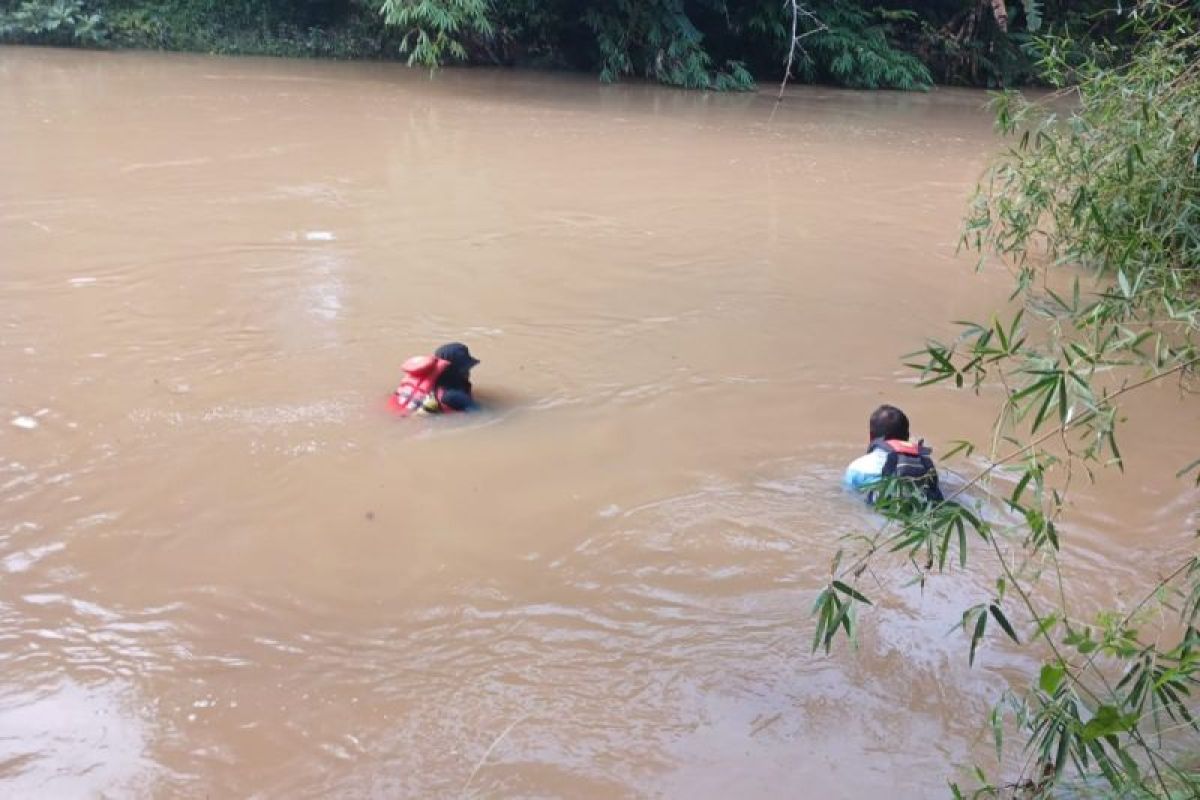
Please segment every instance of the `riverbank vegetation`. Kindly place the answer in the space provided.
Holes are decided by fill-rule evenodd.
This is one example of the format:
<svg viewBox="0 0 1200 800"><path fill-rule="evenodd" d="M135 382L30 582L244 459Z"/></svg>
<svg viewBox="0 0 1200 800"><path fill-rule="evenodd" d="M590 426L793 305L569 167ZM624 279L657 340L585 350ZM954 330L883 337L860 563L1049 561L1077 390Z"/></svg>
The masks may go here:
<svg viewBox="0 0 1200 800"><path fill-rule="evenodd" d="M794 41L799 43L791 72L795 80L864 88L921 89L936 83L997 87L1025 84L1038 77L1029 47L1034 33L1053 32L1085 48L1101 42L1123 42L1119 16L1105 0L1015 0L813 0L804 4L769 0L600 0L584 4L555 0L115 0L0 0L0 41L98 47L123 47L223 53L356 58L398 58L429 69L447 63L518 65L588 71L609 82L631 75L686 88L749 89L759 80L780 81Z"/></svg>
<svg viewBox="0 0 1200 800"><path fill-rule="evenodd" d="M1052 82L1072 86L1077 105L1063 118L1054 97L1033 102L1013 93L997 98L997 120L1012 145L985 175L968 216L963 245L1012 270L1020 311L962 324L956 340L931 342L911 363L927 386L948 386L997 398L995 429L989 442L960 442L954 450L972 457L975 474L951 499L991 496L983 505L964 503L915 510L903 483L889 486L879 507L888 524L851 542L834 560L830 582L817 599L815 648L828 649L839 633L854 634L856 615L871 604L863 578L882 560L902 553L920 586L954 565L986 572L991 590L961 614L965 658L974 664L994 637L1025 649L1040 663L1028 685L1012 687L990 713L998 763L990 771L975 769L973 789L952 786L955 796L1022 798L1059 797L1200 798L1200 556L1196 532L1185 532L1171 552L1144 551L1130 561L1144 579L1143 592L1113 609L1085 615L1073 605L1060 560L1069 546L1070 491L1103 470L1125 473L1119 435L1135 397L1153 387L1176 387L1185 402L1195 402L1200 339L1200 8L1145 2L1130 9L1128 32L1137 43L1129 60L1109 49L1083 57L1075 43L1056 35L1043 39L1040 67ZM1178 467L1176 493L1200 486L1199 460ZM1001 775L1006 734L1022 740L1015 773ZM1125 544L1136 552L1143 537L1131 530ZM1196 430L1177 432L1198 447Z"/></svg>

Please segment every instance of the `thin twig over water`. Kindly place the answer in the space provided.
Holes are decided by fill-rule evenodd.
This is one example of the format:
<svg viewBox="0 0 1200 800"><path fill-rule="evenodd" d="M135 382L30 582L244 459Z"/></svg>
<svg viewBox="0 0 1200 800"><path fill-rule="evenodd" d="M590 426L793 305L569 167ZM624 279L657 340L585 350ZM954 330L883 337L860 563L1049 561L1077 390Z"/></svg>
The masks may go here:
<svg viewBox="0 0 1200 800"><path fill-rule="evenodd" d="M465 797L469 788L473 782L476 776L486 763L495 749L518 724L527 719L529 715L525 714L515 720L506 727L496 738L487 749L483 755L475 765L462 789L462 795Z"/></svg>

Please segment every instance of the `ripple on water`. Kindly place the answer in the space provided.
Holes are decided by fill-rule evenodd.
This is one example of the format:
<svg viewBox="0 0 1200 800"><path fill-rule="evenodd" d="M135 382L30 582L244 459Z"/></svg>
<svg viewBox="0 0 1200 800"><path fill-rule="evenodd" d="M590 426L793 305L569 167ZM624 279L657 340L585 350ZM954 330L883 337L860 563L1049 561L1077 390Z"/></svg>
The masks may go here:
<svg viewBox="0 0 1200 800"><path fill-rule="evenodd" d="M585 793L622 797L702 753L700 739L685 744L697 730L712 724L718 698L753 698L755 714L739 723L738 736L747 737L772 713L790 719L780 729L796 732L797 665L806 646L796 634L797 602L785 580L803 558L804 531L794 526L794 503L786 494L735 486L716 486L601 517L601 531L546 569L540 591L519 590L500 579L458 589L459 602L424 608L348 641L325 638L303 645L308 670L346 673L348 658L355 664L357 691L380 707L404 710L366 742L376 766L351 775L339 788L424 796L461 792L464 785L485 796L558 785ZM341 758L342 744L326 741L328 758ZM405 752L404 765L387 761Z"/></svg>
<svg viewBox="0 0 1200 800"><path fill-rule="evenodd" d="M61 542L53 542L47 544L31 547L11 553L0 560L0 564L6 572L13 574L27 571L39 562L48 556L61 551L67 546Z"/></svg>

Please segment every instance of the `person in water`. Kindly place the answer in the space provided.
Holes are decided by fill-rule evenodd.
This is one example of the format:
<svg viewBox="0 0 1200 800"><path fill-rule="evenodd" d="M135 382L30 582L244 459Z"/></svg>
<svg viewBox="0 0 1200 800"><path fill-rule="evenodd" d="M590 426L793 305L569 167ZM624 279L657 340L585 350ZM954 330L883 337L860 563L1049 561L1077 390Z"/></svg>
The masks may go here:
<svg viewBox="0 0 1200 800"><path fill-rule="evenodd" d="M868 503L874 503L876 498L872 487L887 478L896 477L912 481L930 502L941 502L945 499L939 486L937 471L931 458L932 450L921 441L910 441L910 422L902 410L890 405L882 405L871 414L869 422L870 440L867 453L854 460L845 471L843 483L848 489L866 493Z"/></svg>
<svg viewBox="0 0 1200 800"><path fill-rule="evenodd" d="M423 413L430 414L468 411L476 407L472 394L470 371L481 362L472 356L465 344L453 342L440 346L432 356L417 356L410 358L403 364L404 378L391 397L390 405L403 416Z"/></svg>

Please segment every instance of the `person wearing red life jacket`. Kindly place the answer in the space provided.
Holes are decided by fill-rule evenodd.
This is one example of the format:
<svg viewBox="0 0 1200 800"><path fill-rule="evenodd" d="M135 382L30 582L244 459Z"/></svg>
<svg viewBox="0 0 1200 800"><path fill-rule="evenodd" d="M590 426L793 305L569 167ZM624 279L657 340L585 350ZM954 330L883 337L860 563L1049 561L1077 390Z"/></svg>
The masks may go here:
<svg viewBox="0 0 1200 800"><path fill-rule="evenodd" d="M389 400L390 407L402 416L469 411L475 407L469 372L481 362L471 355L466 345L453 341L440 347L431 356L413 356L403 363L404 378Z"/></svg>
<svg viewBox="0 0 1200 800"><path fill-rule="evenodd" d="M869 422L870 441L867 453L852 462L846 470L843 483L850 490L865 492L869 503L875 503L875 493L871 488L887 478L896 477L912 481L921 491L929 502L938 503L943 501L944 497L939 485L937 472L931 457L933 451L921 441L910 441L910 423L904 412L894 406L882 405L872 413Z"/></svg>

